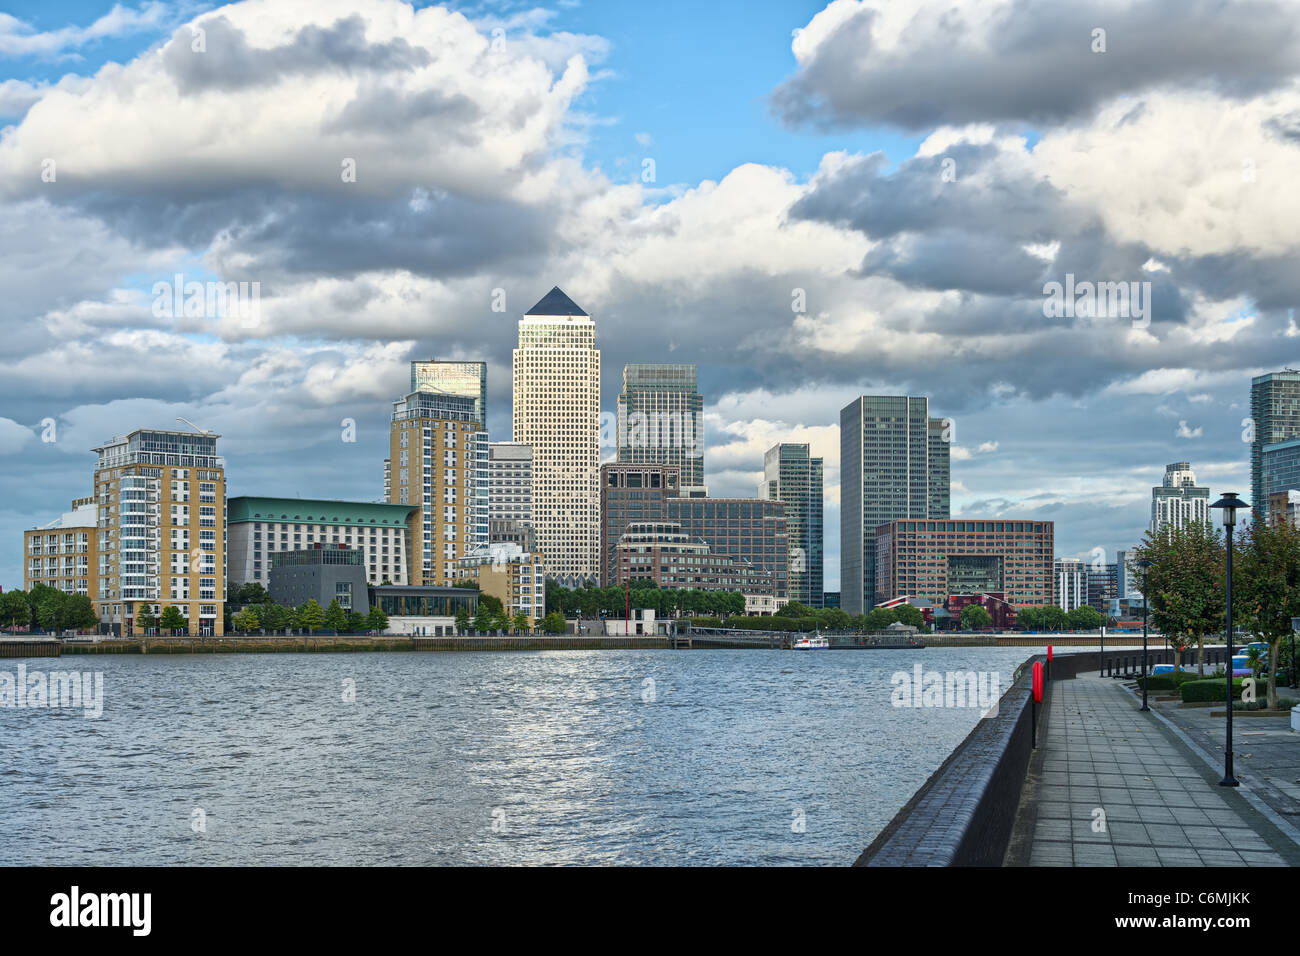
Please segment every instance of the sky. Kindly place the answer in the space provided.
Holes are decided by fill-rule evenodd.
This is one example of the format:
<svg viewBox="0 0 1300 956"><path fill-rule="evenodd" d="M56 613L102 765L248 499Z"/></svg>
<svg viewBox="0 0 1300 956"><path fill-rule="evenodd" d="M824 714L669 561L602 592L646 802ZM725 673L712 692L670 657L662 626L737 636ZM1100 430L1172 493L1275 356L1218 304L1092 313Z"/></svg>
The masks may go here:
<svg viewBox="0 0 1300 956"><path fill-rule="evenodd" d="M0 586L22 586L21 530L48 522L90 490L96 444L137 427L177 427L178 415L221 434L231 493L378 500L391 402L403 393L415 357L489 361L489 432L508 440L510 356L519 316L556 284L596 318L604 409L612 411L625 362L697 362L706 406L706 480L713 494L755 494L765 449L779 441L808 442L826 461L826 589L839 582L839 410L860 394L929 395L932 414L953 419L953 516L1054 520L1058 555L1108 559L1140 540L1165 464L1187 460L1212 493L1249 491L1249 378L1300 362L1300 271L1300 1L1056 0L609 2L405 4L396 0L250 0L232 5L21 1L0 12L0 535ZM256 309L170 315L155 292L179 273L185 281L259 282ZM1054 309L1048 284L1068 279L1136 289L1129 308Z"/></svg>

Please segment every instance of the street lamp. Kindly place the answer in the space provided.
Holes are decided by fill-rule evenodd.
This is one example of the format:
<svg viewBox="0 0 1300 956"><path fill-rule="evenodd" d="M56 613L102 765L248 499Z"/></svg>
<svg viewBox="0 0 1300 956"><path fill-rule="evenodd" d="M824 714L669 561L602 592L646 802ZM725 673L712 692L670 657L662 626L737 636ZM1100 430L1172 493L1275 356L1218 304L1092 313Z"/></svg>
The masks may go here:
<svg viewBox="0 0 1300 956"><path fill-rule="evenodd" d="M1226 530L1226 650L1227 654L1226 671L1226 728L1225 775L1219 786L1234 787L1240 785L1233 773L1232 728L1233 706L1233 647L1232 582L1233 532L1236 521L1236 510L1248 507L1247 503L1240 501L1236 493L1224 493L1223 497L1209 507L1222 511L1223 524Z"/></svg>
<svg viewBox="0 0 1300 956"><path fill-rule="evenodd" d="M1147 699L1148 692L1147 685L1149 681L1148 660L1148 610L1147 587L1147 572L1153 563L1149 559L1143 558L1136 563L1142 572L1143 614L1143 662L1142 666L1143 678L1143 691L1141 711L1150 711Z"/></svg>

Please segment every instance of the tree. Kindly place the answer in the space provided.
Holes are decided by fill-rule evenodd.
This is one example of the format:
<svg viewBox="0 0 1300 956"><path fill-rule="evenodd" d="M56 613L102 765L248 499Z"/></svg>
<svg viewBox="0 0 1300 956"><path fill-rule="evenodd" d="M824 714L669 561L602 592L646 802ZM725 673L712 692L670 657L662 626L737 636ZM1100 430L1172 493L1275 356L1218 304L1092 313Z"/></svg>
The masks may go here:
<svg viewBox="0 0 1300 956"><path fill-rule="evenodd" d="M992 615L980 604L969 604L962 609L960 616L962 628L966 630L976 630L991 626L993 622Z"/></svg>
<svg viewBox="0 0 1300 956"><path fill-rule="evenodd" d="M1262 521L1256 521L1243 531L1240 549L1234 568L1234 610L1242 608L1242 622L1248 625L1256 638L1268 644L1268 707L1278 709L1277 680L1281 665L1281 644L1292 631L1291 618L1300 615L1300 529L1285 521L1272 528Z"/></svg>
<svg viewBox="0 0 1300 956"><path fill-rule="evenodd" d="M307 629L310 634L325 625L325 613L316 600L311 598L297 610L297 616L300 626Z"/></svg>
<svg viewBox="0 0 1300 956"><path fill-rule="evenodd" d="M1106 623L1106 618L1094 608L1088 605L1081 605L1068 612L1066 616L1069 628L1075 630L1097 630Z"/></svg>
<svg viewBox="0 0 1300 956"><path fill-rule="evenodd" d="M1146 573L1146 586L1152 623L1167 636L1182 635L1198 647L1197 663L1198 675L1204 676L1204 644L1206 636L1224 629L1226 609L1225 592L1226 553L1221 530L1206 522L1192 522L1180 528L1165 524L1157 533L1147 532L1133 556L1133 566L1144 558L1152 562Z"/></svg>
<svg viewBox="0 0 1300 956"><path fill-rule="evenodd" d="M188 623L185 618L175 606L169 605L164 607L158 625L161 629L169 631L173 633L181 629L188 629Z"/></svg>
<svg viewBox="0 0 1300 956"><path fill-rule="evenodd" d="M63 628L66 616L66 602L68 595L54 588L48 588L39 595L36 611L37 622L44 630L57 631Z"/></svg>
<svg viewBox="0 0 1300 956"><path fill-rule="evenodd" d="M910 605L901 605L895 609L896 618L899 622L919 629L925 626L924 614L920 609Z"/></svg>
<svg viewBox="0 0 1300 956"><path fill-rule="evenodd" d="M512 623L514 630L521 632L527 632L529 628L529 624L528 615L522 611L518 611L514 616Z"/></svg>
<svg viewBox="0 0 1300 956"><path fill-rule="evenodd" d="M235 629L246 633L260 628L262 622L256 605L249 605L234 614L231 621Z"/></svg>
<svg viewBox="0 0 1300 956"><path fill-rule="evenodd" d="M329 605L324 614L323 623L325 627L338 633L345 631L347 627L347 615L336 597Z"/></svg>
<svg viewBox="0 0 1300 956"><path fill-rule="evenodd" d="M498 617L498 613L487 605L481 597L474 620L474 629L478 632L485 632L493 629Z"/></svg>
<svg viewBox="0 0 1300 956"><path fill-rule="evenodd" d="M75 629L79 631L98 625L99 619L95 612L93 604L88 596L79 594L68 594L63 603L63 619L61 626Z"/></svg>
<svg viewBox="0 0 1300 956"><path fill-rule="evenodd" d="M367 616L353 610L346 611L346 630L350 633L359 633L369 629L367 625Z"/></svg>
<svg viewBox="0 0 1300 956"><path fill-rule="evenodd" d="M369 629L381 634L387 631L389 624L389 619L386 613L377 605L372 605L366 617L366 622Z"/></svg>
<svg viewBox="0 0 1300 956"><path fill-rule="evenodd" d="M134 627L140 629L143 633L147 635L149 630L158 627L158 618L153 611L151 604L138 605L134 619Z"/></svg>
<svg viewBox="0 0 1300 956"><path fill-rule="evenodd" d="M896 609L886 608L874 608L866 615L865 622L866 629L871 631L882 630L898 620Z"/></svg>
<svg viewBox="0 0 1300 956"><path fill-rule="evenodd" d="M13 629L19 626L25 626L31 622L31 612L26 593L20 590L0 593L0 623Z"/></svg>
<svg viewBox="0 0 1300 956"><path fill-rule="evenodd" d="M259 615L264 628L273 633L290 628L292 621L292 616L288 608L277 604L263 604Z"/></svg>
<svg viewBox="0 0 1300 956"><path fill-rule="evenodd" d="M455 623L458 634L469 630L471 623L471 616L467 607L463 606L457 610L455 617Z"/></svg>

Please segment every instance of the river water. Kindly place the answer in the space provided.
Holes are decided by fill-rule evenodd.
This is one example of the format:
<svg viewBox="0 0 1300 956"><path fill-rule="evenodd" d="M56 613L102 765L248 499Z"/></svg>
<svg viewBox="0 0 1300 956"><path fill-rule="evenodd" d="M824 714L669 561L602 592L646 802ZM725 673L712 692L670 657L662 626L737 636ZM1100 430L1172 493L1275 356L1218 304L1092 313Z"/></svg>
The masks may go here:
<svg viewBox="0 0 1300 956"><path fill-rule="evenodd" d="M21 662L30 670L102 671L103 715L90 720L78 709L0 708L0 864L468 865L483 864L840 865L850 864L980 718L974 708L902 708L891 705L891 674L914 670L997 672L1004 691L1015 667L1038 649L978 647L890 651L602 651L146 656L74 656ZM19 661L4 660L0 670L14 674Z"/></svg>

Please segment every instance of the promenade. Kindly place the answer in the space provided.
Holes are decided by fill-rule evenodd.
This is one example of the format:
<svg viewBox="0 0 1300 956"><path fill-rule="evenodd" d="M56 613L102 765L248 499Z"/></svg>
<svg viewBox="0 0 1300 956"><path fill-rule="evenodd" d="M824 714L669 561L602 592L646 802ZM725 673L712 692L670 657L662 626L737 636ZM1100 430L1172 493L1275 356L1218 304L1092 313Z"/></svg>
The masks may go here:
<svg viewBox="0 0 1300 956"><path fill-rule="evenodd" d="M1091 673L1053 683L1039 724L1038 747L1031 759L1004 864L1012 866L1300 866L1300 849L1294 826L1251 791L1248 781L1240 788L1221 788L1223 719L1218 719L1218 738L1203 737L1198 751L1189 746L1193 739L1153 713L1139 712L1140 701L1119 682ZM1250 751L1241 734L1243 720L1235 723L1236 753Z"/></svg>

